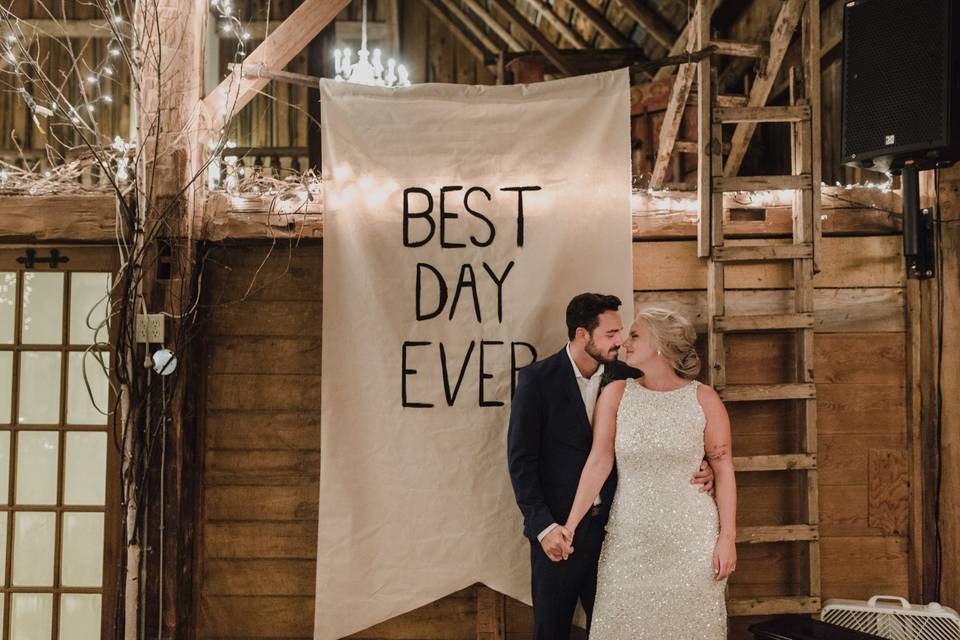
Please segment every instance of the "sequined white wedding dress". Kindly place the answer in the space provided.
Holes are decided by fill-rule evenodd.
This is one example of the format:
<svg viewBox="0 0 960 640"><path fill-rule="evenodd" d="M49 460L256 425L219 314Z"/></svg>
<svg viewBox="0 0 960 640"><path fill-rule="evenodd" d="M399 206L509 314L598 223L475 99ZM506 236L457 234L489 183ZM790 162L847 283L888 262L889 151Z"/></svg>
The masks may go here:
<svg viewBox="0 0 960 640"><path fill-rule="evenodd" d="M713 499L689 481L704 455L704 415L697 399L697 381L669 392L650 391L634 380L628 380L618 412L615 447L618 482L599 563L598 583L590 640L724 640L727 636L724 582L715 581L712 560L719 524L717 508Z"/></svg>

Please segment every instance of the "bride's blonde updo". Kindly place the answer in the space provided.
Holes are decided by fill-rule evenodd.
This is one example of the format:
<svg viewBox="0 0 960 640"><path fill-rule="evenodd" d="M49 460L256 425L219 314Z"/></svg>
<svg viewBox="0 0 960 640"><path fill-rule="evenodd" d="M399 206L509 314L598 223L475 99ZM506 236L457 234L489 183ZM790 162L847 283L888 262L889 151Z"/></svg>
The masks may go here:
<svg viewBox="0 0 960 640"><path fill-rule="evenodd" d="M696 332L691 322L684 316L669 309L657 307L645 307L639 312L634 321L643 325L648 331L654 347L658 350L659 354L667 360L678 374L688 379L695 379L701 368L700 358L695 349Z"/></svg>

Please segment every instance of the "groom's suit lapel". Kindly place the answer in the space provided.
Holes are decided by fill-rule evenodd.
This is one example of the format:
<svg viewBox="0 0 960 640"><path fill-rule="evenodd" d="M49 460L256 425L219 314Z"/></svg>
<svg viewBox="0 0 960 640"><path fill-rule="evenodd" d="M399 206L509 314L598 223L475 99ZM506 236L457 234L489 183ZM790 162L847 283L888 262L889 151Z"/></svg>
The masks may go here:
<svg viewBox="0 0 960 640"><path fill-rule="evenodd" d="M581 393L573 370L573 366L564 348L557 355L559 362L558 373L561 392L569 404L574 415L574 419L580 428L585 429L587 433L592 433Z"/></svg>

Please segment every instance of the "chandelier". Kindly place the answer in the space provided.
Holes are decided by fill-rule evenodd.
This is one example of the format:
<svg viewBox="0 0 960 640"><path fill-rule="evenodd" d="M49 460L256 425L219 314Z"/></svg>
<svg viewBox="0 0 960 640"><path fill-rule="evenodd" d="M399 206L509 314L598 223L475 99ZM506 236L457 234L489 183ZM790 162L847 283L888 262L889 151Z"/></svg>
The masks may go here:
<svg viewBox="0 0 960 640"><path fill-rule="evenodd" d="M362 5L361 40L361 47L357 53L358 58L357 62L352 62L352 51L348 48L334 50L336 80L374 86L397 87L406 87L411 85L406 67L402 64L398 65L393 58L388 59L384 68L380 49L374 49L372 53L367 48L367 0L363 0Z"/></svg>

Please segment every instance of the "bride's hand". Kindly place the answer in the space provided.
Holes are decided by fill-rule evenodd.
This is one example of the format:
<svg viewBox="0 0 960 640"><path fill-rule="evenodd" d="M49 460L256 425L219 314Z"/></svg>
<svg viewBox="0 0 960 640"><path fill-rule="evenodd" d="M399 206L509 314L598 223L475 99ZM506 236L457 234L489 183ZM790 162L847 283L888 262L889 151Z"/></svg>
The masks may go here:
<svg viewBox="0 0 960 640"><path fill-rule="evenodd" d="M713 557L713 564L715 575L715 580L720 581L726 579L736 568L737 555L735 543L735 536L722 533L717 540Z"/></svg>

